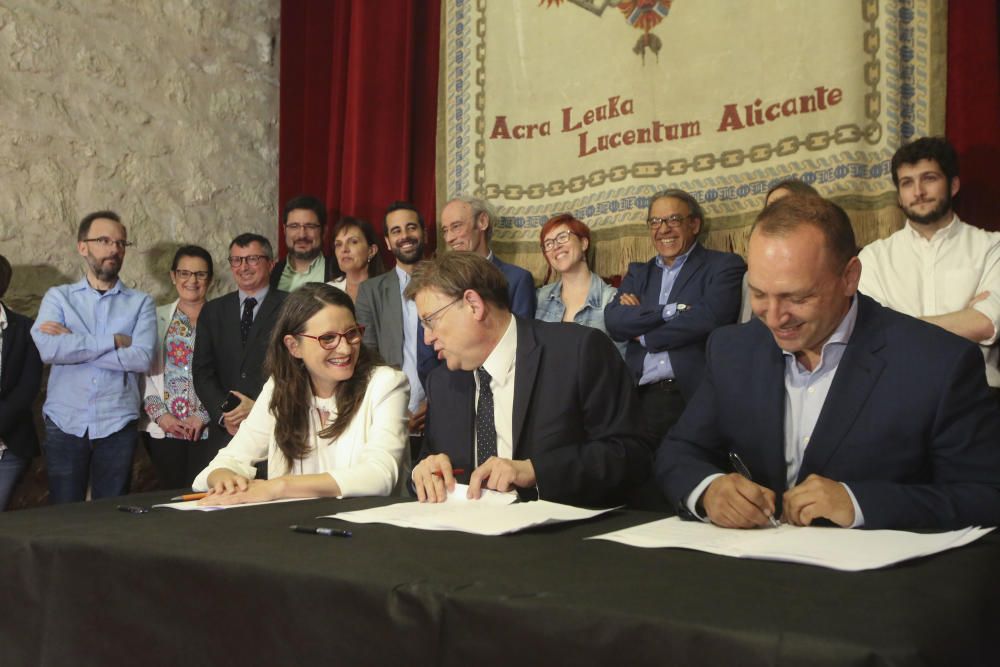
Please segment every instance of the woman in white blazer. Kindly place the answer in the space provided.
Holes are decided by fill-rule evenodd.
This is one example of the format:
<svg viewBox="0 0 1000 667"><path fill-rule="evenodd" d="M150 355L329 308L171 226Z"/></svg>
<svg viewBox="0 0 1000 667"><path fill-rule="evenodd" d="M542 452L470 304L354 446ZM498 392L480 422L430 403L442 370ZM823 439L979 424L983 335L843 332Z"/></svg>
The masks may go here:
<svg viewBox="0 0 1000 667"><path fill-rule="evenodd" d="M282 306L269 345L265 369L270 376L249 415L231 441L194 480L194 490L209 492L203 504L227 504L262 501L289 497L390 495L402 483L399 472L407 441L406 420L409 387L404 374L381 363L374 352L362 345L363 327L356 322L353 302L346 293L323 283L309 283L289 295ZM270 479L257 481L255 463L267 460Z"/></svg>
<svg viewBox="0 0 1000 667"><path fill-rule="evenodd" d="M147 444L151 459L162 487L171 489L187 487L200 469L210 460L212 451L205 446L209 414L195 393L192 374L192 365L198 317L205 302L207 291L213 277L212 256L200 246L188 245L178 249L173 259L170 275L178 296L176 301L157 308L157 339L150 370L145 377L143 406L145 415L142 427L150 435Z"/></svg>

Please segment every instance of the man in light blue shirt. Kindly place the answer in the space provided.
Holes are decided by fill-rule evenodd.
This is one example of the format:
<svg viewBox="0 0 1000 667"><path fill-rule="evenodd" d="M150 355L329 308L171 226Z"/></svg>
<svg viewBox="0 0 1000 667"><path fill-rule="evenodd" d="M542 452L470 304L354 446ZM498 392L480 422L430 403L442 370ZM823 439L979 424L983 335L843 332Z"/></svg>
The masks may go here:
<svg viewBox="0 0 1000 667"><path fill-rule="evenodd" d="M48 289L31 332L43 361L51 365L46 401L43 408L46 433L45 448L51 504L84 500L89 483L93 499L127 494L137 436L136 421L140 410L139 375L147 372L152 357L156 331L155 310L151 296L124 286L118 277L128 244L126 230L118 215L111 211L99 211L85 216L78 227L78 251L86 263L86 276L78 282Z"/></svg>

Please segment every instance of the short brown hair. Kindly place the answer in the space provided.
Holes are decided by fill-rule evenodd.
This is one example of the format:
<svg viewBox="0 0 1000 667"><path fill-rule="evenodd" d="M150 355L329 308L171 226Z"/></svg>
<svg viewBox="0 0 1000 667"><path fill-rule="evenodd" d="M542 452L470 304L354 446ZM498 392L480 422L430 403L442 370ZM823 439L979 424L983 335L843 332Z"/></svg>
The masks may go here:
<svg viewBox="0 0 1000 667"><path fill-rule="evenodd" d="M775 191L783 189L787 191L790 195L809 196L820 196L819 192L812 186L797 178L789 178L777 182L767 190L764 201L767 202Z"/></svg>
<svg viewBox="0 0 1000 667"><path fill-rule="evenodd" d="M835 270L841 271L858 252L854 232L849 218L844 210L835 203L817 196L804 196L792 194L769 205L758 215L751 231L751 235L758 230L765 235L775 237L786 236L803 225L811 225L818 228L825 237L827 249L832 253Z"/></svg>
<svg viewBox="0 0 1000 667"><path fill-rule="evenodd" d="M98 219L107 219L118 223L127 235L127 231L118 214L109 210L103 210L87 214L81 221L78 227L78 233L77 242L83 242L89 236L92 223Z"/></svg>
<svg viewBox="0 0 1000 667"><path fill-rule="evenodd" d="M467 251L451 251L431 260L427 260L417 265L407 286L404 294L407 299L414 299L419 292L432 288L453 299L461 298L466 290L474 290L485 301L495 306L510 310L507 281L502 272L490 261L474 253Z"/></svg>
<svg viewBox="0 0 1000 667"><path fill-rule="evenodd" d="M692 195L681 189L672 188L666 190L660 191L653 195L649 200L649 204L647 210L647 218L651 216L652 206L659 200L665 198L674 198L680 200L688 206L691 216L705 224L705 220L703 211L700 205Z"/></svg>

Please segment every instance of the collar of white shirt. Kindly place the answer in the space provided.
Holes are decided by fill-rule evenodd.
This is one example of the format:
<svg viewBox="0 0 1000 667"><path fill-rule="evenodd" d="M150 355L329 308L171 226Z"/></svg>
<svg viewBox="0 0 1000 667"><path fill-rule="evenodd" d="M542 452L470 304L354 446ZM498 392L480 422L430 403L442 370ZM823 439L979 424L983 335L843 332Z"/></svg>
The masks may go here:
<svg viewBox="0 0 1000 667"><path fill-rule="evenodd" d="M952 220L944 227L938 230L932 235L930 239L925 239L918 230L916 225L910 220L906 220L906 227L914 241L925 241L929 243L940 242L949 238L958 232L960 226L960 221L957 215L953 214Z"/></svg>
<svg viewBox="0 0 1000 667"><path fill-rule="evenodd" d="M493 385L505 386L508 377L513 376L515 361L517 338L515 317L511 316L508 326L501 338L482 365L493 379Z"/></svg>

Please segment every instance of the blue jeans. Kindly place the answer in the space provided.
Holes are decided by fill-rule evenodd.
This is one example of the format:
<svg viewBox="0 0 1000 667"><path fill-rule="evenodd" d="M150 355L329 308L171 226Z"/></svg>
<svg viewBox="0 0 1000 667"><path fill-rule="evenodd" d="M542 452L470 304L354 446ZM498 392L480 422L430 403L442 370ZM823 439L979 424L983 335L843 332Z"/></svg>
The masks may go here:
<svg viewBox="0 0 1000 667"><path fill-rule="evenodd" d="M6 449L0 455L0 511L6 509L9 499L16 484L29 462L16 454L12 450Z"/></svg>
<svg viewBox="0 0 1000 667"><path fill-rule="evenodd" d="M49 484L49 504L58 504L85 500L89 481L92 499L120 496L128 493L134 452L138 437L136 422L131 422L120 430L103 438L91 439L86 434L81 437L65 433L46 417L45 422L46 439L44 446Z"/></svg>

